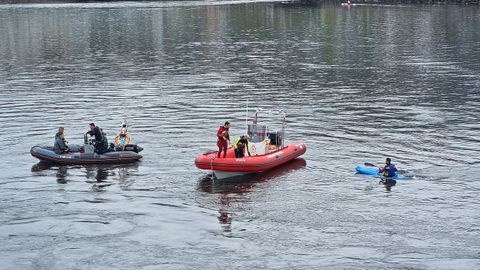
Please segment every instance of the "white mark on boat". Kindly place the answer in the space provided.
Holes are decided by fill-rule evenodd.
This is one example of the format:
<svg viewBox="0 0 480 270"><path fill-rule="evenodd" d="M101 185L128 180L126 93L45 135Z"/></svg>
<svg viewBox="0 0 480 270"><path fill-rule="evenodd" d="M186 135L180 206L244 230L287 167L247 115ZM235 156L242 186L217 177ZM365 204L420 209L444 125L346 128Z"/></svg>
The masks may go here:
<svg viewBox="0 0 480 270"><path fill-rule="evenodd" d="M283 151L278 151L280 152L277 152L273 154L267 155L267 158L272 158L277 156L278 155L284 154L283 153Z"/></svg>

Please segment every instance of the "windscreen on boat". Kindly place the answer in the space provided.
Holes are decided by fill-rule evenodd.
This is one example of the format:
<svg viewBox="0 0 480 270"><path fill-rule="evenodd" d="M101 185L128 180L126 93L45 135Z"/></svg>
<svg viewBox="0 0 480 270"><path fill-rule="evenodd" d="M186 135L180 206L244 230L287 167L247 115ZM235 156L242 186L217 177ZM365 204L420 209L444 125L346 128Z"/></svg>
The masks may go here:
<svg viewBox="0 0 480 270"><path fill-rule="evenodd" d="M247 132L250 137L250 141L254 143L262 142L266 137L267 136L266 132L267 130L267 126L263 125L249 124L248 127L248 132Z"/></svg>

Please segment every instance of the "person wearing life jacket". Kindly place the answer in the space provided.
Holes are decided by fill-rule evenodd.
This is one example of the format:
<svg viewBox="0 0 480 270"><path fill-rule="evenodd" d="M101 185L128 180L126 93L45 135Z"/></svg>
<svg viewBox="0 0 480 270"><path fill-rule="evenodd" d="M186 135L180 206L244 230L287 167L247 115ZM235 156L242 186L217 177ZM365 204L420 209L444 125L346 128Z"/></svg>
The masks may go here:
<svg viewBox="0 0 480 270"><path fill-rule="evenodd" d="M219 149L218 153L217 158L221 158L221 154L223 151L223 159L224 157L225 159L228 146L228 142L230 141L229 132L230 124L227 120L224 125L219 127L218 131L217 132L217 145Z"/></svg>
<svg viewBox="0 0 480 270"><path fill-rule="evenodd" d="M233 144L235 156L236 158L240 158L245 156L245 150L247 150L248 155L251 156L251 154L249 150L248 139L249 141L249 135L246 134L239 137L235 140Z"/></svg>
<svg viewBox="0 0 480 270"><path fill-rule="evenodd" d="M397 169L394 164L391 163L391 159L390 158L386 158L385 165L384 167L379 168L379 171L382 175L386 177L392 177L396 176Z"/></svg>
<svg viewBox="0 0 480 270"><path fill-rule="evenodd" d="M69 150L67 143L69 143L65 140L64 133L64 129L63 127L59 127L58 131L55 136L54 151L57 154L62 154L68 152Z"/></svg>
<svg viewBox="0 0 480 270"><path fill-rule="evenodd" d="M117 146L121 148L123 148L128 145L130 144L131 138L130 134L125 130L122 129L116 136L114 140L115 146Z"/></svg>
<svg viewBox="0 0 480 270"><path fill-rule="evenodd" d="M131 137L127 130L127 125L125 121L122 124L122 126L119 132L114 139L115 147L118 147L124 150L125 146L130 145Z"/></svg>
<svg viewBox="0 0 480 270"><path fill-rule="evenodd" d="M95 137L94 148L95 146L95 152L99 154L102 154L108 151L108 141L106 135L101 128L100 128L93 123L89 123L90 131L89 131L85 133L89 135Z"/></svg>

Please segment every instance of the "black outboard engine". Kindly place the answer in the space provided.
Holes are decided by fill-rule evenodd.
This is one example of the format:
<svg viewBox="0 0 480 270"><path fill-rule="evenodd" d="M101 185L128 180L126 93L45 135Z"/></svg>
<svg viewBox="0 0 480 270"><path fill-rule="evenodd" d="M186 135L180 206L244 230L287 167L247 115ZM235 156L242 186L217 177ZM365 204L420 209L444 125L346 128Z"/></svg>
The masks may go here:
<svg viewBox="0 0 480 270"><path fill-rule="evenodd" d="M279 147L283 146L283 139L282 132L277 132L273 133L270 133L268 136L268 137L270 140L270 145L274 145L278 147Z"/></svg>
<svg viewBox="0 0 480 270"><path fill-rule="evenodd" d="M268 137L269 137L270 141L270 144L273 145L277 146L279 145L277 133L270 133Z"/></svg>
<svg viewBox="0 0 480 270"><path fill-rule="evenodd" d="M84 138L84 148L83 146L84 153L89 154L93 154L95 149L94 146L94 141L92 137L88 136L89 135L85 133Z"/></svg>

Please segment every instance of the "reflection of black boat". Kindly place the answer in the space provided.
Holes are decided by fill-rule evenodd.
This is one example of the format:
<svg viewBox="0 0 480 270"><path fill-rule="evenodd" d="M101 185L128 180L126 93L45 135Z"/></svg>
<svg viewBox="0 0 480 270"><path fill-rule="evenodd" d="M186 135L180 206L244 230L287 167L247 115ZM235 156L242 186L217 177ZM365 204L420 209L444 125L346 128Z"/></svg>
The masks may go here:
<svg viewBox="0 0 480 270"><path fill-rule="evenodd" d="M244 176L230 178L226 180L219 181L215 181L209 176L202 178L199 184L199 189L205 192L212 193L243 193L247 192L256 184L277 177L284 175L288 173L305 167L306 165L306 160L298 158L282 165L277 167L273 170L270 170L262 173Z"/></svg>
<svg viewBox="0 0 480 270"><path fill-rule="evenodd" d="M40 161L31 167L31 172L40 172L50 170L67 169L67 170L84 168L88 171L101 169L136 169L139 167L139 163L131 163L109 164L95 164L79 165L71 164L67 165L51 163L51 162Z"/></svg>
<svg viewBox="0 0 480 270"><path fill-rule="evenodd" d="M111 151L101 154L94 153L93 151L86 151L83 147L72 145L68 153L58 154L53 151L53 147L45 146L38 146L38 145L31 148L31 155L43 161L58 164L107 164L130 163L140 160L142 156L133 150L141 151L143 149L139 147L132 148L132 151Z"/></svg>
<svg viewBox="0 0 480 270"><path fill-rule="evenodd" d="M80 171L85 172L85 177L88 179L95 179L95 182L104 182L108 177L112 175L117 175L118 180L125 181L128 177L130 171L138 169L139 163L106 164L72 165L57 164L49 162L41 161L31 167L31 173L45 175L45 171L47 174L54 173L57 179L58 183L64 184L68 182L70 177L69 171ZM74 176L78 176L78 173L75 173Z"/></svg>

